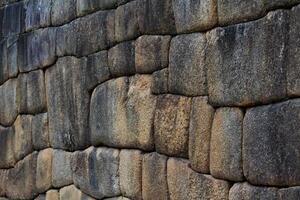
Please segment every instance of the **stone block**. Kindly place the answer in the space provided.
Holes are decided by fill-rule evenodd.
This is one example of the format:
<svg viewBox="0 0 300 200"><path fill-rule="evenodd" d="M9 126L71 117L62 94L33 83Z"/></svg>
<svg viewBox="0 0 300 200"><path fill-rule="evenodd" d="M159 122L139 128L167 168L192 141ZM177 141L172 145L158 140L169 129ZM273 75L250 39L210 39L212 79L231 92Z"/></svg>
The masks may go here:
<svg viewBox="0 0 300 200"><path fill-rule="evenodd" d="M151 73L155 71L159 70L168 66L169 48L170 44L171 36L163 36L145 35L138 38L135 43L135 66L137 73Z"/></svg>
<svg viewBox="0 0 300 200"><path fill-rule="evenodd" d="M156 103L156 97L150 94L151 76L145 75L137 75L130 78L126 77L117 78L117 79L110 80L98 86L94 91L91 98L90 115L91 141L94 146L101 144L114 147L123 148L137 148L148 151L153 150L152 124L154 116L154 112Z"/></svg>
<svg viewBox="0 0 300 200"><path fill-rule="evenodd" d="M5 196L6 194L7 183L8 173L10 171L2 169L0 171L0 194L1 196Z"/></svg>
<svg viewBox="0 0 300 200"><path fill-rule="evenodd" d="M122 195L129 198L137 200L141 200L142 198L142 165L143 155L141 151L137 150L128 150L124 149L120 151L120 164L119 169L120 183L120 187Z"/></svg>
<svg viewBox="0 0 300 200"><path fill-rule="evenodd" d="M300 187L298 186L295 187L283 188L279 190L279 199L282 200L295 200L299 199L300 193Z"/></svg>
<svg viewBox="0 0 300 200"><path fill-rule="evenodd" d="M172 34L176 33L175 21L174 16L172 4L172 0L163 0L165 1L157 0L140 0L138 3L138 20L139 30L140 30L142 34L151 34L149 35L158 34Z"/></svg>
<svg viewBox="0 0 300 200"><path fill-rule="evenodd" d="M169 198L168 194L167 175L167 157L154 152L154 153L145 154L143 158L142 179L142 194L143 200L152 200L154 196L156 200L165 200Z"/></svg>
<svg viewBox="0 0 300 200"><path fill-rule="evenodd" d="M168 68L166 68L155 72L152 74L153 78L153 82L151 86L151 92L154 94L164 94L168 93L168 86L169 72Z"/></svg>
<svg viewBox="0 0 300 200"><path fill-rule="evenodd" d="M244 181L243 180L242 151L242 141L243 119L243 112L241 109L232 107L232 108L227 107L223 107L216 110L214 117L211 134L210 151L210 171L211 175L217 178L222 179L238 182Z"/></svg>
<svg viewBox="0 0 300 200"><path fill-rule="evenodd" d="M210 103L216 106L249 106L259 104L264 104L279 100L286 97L286 44L288 33L287 15L286 11L281 10L279 11L271 12L265 17L259 20L241 24L215 29L207 34L208 44L206 59L208 72L208 77L209 99Z"/></svg>
<svg viewBox="0 0 300 200"><path fill-rule="evenodd" d="M16 162L14 155L14 144L15 134L13 128L9 127L4 127L0 126L0 145L2 149L0 152L0 168L9 168L14 166ZM0 190L0 196L1 194L1 188ZM1 173L1 169L0 171Z"/></svg>
<svg viewBox="0 0 300 200"><path fill-rule="evenodd" d="M80 190L73 185L69 185L71 186L67 186L61 189L60 190L59 195L59 199L62 200L71 200L69 199L76 200L95 200L95 199L85 194Z"/></svg>
<svg viewBox="0 0 300 200"><path fill-rule="evenodd" d="M279 8L283 8L295 5L295 4L299 4L300 2L299 0L274 0L270 1L264 1L265 6L267 10L269 10Z"/></svg>
<svg viewBox="0 0 300 200"><path fill-rule="evenodd" d="M9 77L8 66L7 49L7 42L4 38L1 42L0 40L0 84L3 84Z"/></svg>
<svg viewBox="0 0 300 200"><path fill-rule="evenodd" d="M47 191L52 185L52 178L53 150L50 148L43 150L38 153L37 162L37 167L36 174L37 172L36 181L36 188L38 193L43 193Z"/></svg>
<svg viewBox="0 0 300 200"><path fill-rule="evenodd" d="M202 31L210 29L216 25L218 16L217 15L217 0L184 0L186 1L178 0L173 0L173 6L175 18L175 22L177 33L191 32Z"/></svg>
<svg viewBox="0 0 300 200"><path fill-rule="evenodd" d="M138 1L132 1L130 2L125 4L118 7L115 12L115 38L117 42L119 42L136 38L139 34L138 19L137 13Z"/></svg>
<svg viewBox="0 0 300 200"><path fill-rule="evenodd" d="M98 10L105 10L115 8L117 5L118 0L99 0L77 0L77 16L81 16L94 12Z"/></svg>
<svg viewBox="0 0 300 200"><path fill-rule="evenodd" d="M76 18L76 5L76 1L72 0L52 0L51 15L51 23L54 27L55 26L61 25L67 23Z"/></svg>
<svg viewBox="0 0 300 200"><path fill-rule="evenodd" d="M42 112L46 110L46 92L45 87L44 74L42 70L36 70L38 71L33 71L28 73L20 74L18 77L18 82L19 86L18 87L20 91L19 96L20 94L20 103L19 112L22 113L30 114L34 114Z"/></svg>
<svg viewBox="0 0 300 200"><path fill-rule="evenodd" d="M52 0L29 0L24 2L24 4L26 12L25 13L25 31L29 31L42 27L46 27L51 25L51 6Z"/></svg>
<svg viewBox="0 0 300 200"><path fill-rule="evenodd" d="M10 78L17 77L19 71L18 70L18 41L19 37L17 36L12 36L7 39L7 63L8 77ZM4 61L5 63L5 59L4 57ZM5 70L5 66L3 66L4 68ZM5 54L5 49L4 52Z"/></svg>
<svg viewBox="0 0 300 200"><path fill-rule="evenodd" d="M47 113L36 114L32 119L32 139L33 145L35 150L41 150L50 147L48 120L48 116Z"/></svg>
<svg viewBox="0 0 300 200"><path fill-rule="evenodd" d="M54 150L53 152L52 171L52 185L56 188L61 188L61 187L69 185L73 183L72 169L71 162L72 157L72 153L61 150Z"/></svg>
<svg viewBox="0 0 300 200"><path fill-rule="evenodd" d="M133 41L127 41L129 42L124 42L117 45L110 49L109 48L108 55L108 59L109 69L111 73L112 76L116 77L123 76L127 76L135 74L135 42Z"/></svg>
<svg viewBox="0 0 300 200"><path fill-rule="evenodd" d="M58 190L50 189L52 190L48 190L46 193L46 200L59 200L59 191Z"/></svg>
<svg viewBox="0 0 300 200"><path fill-rule="evenodd" d="M176 94L180 94L188 96L197 96L202 95L202 96L207 94L206 71L205 59L206 39L204 34L200 33L195 33L191 34L181 35L172 38L170 47L169 64L169 92Z"/></svg>
<svg viewBox="0 0 300 200"><path fill-rule="evenodd" d="M300 165L300 158L299 154L300 150L300 124L298 123L300 116L299 117L300 107L300 99L296 99L274 104L247 109L243 124L243 164L244 174L248 181L253 184L258 185L285 186L290 186L299 185L300 181L300 170L298 166Z"/></svg>
<svg viewBox="0 0 300 200"><path fill-rule="evenodd" d="M22 33L25 29L25 12L24 2L22 1L16 3L8 5L5 7L4 8L3 19L2 28L1 26L2 37L5 37L14 35Z"/></svg>
<svg viewBox="0 0 300 200"><path fill-rule="evenodd" d="M191 168L196 171L202 173L209 174L209 155L210 149L211 129L214 115L214 111L213 106L209 105L207 97L194 97L192 100L189 128L189 145L188 143L189 151L189 159L191 164Z"/></svg>
<svg viewBox="0 0 300 200"><path fill-rule="evenodd" d="M154 126L154 134L156 151L170 156L188 157L188 136L189 118L191 107L191 98L179 96L171 95L160 95L158 99L155 113Z"/></svg>
<svg viewBox="0 0 300 200"><path fill-rule="evenodd" d="M258 199L256 198L267 200L271 200L278 199L278 189L276 188L268 187L264 187L252 186L246 182L244 183L235 183L231 188L229 194L229 200L241 200L239 199L247 200Z"/></svg>

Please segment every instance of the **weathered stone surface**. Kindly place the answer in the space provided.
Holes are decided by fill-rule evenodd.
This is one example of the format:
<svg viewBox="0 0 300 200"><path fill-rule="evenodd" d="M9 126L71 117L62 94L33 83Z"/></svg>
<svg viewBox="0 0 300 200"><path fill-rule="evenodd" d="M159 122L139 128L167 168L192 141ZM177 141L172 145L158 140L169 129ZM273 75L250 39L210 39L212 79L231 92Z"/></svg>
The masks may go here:
<svg viewBox="0 0 300 200"><path fill-rule="evenodd" d="M7 52L7 42L4 38L1 42L0 40L0 84L3 84L9 77L8 69Z"/></svg>
<svg viewBox="0 0 300 200"><path fill-rule="evenodd" d="M105 198L105 200L131 200L125 197L114 197L112 198Z"/></svg>
<svg viewBox="0 0 300 200"><path fill-rule="evenodd" d="M0 168L8 168L13 167L16 162L14 155L14 144L15 134L13 128L10 127L8 128L0 126L0 145L1 149L0 154ZM1 194L1 189L0 190L0 196Z"/></svg>
<svg viewBox="0 0 300 200"><path fill-rule="evenodd" d="M58 190L55 190L51 189L53 190L48 190L46 193L46 200L59 200L59 194Z"/></svg>
<svg viewBox="0 0 300 200"><path fill-rule="evenodd" d="M287 186L299 185L300 181L300 171L299 167L300 163L299 155L300 149L300 126L299 121L300 103L300 99L295 99L280 103L248 109L244 118L243 129L243 164L244 174L248 181L253 184L280 186Z"/></svg>
<svg viewBox="0 0 300 200"><path fill-rule="evenodd" d="M16 118L18 114L19 104L19 99L17 79L10 79L0 86L0 105L1 109L0 110L0 123L1 125L8 126L12 125Z"/></svg>
<svg viewBox="0 0 300 200"><path fill-rule="evenodd" d="M154 152L154 153L145 154L143 158L142 179L142 194L143 200L152 200L154 196L156 200L165 200L169 198L168 195L167 174L167 157Z"/></svg>
<svg viewBox="0 0 300 200"><path fill-rule="evenodd" d="M95 200L94 198L90 197L87 195L83 193L77 188L73 185L72 185L65 187L61 189L59 195L60 193L59 199L62 200L71 200L69 199L76 200Z"/></svg>
<svg viewBox="0 0 300 200"><path fill-rule="evenodd" d="M68 152L61 150L54 150L53 152L52 171L52 184L55 188L59 188L64 186L69 185L73 183L72 169L71 162L72 154L69 152Z"/></svg>
<svg viewBox="0 0 300 200"><path fill-rule="evenodd" d="M222 199L228 199L228 196L230 185L228 182L221 180L215 179L209 175L200 174L194 171L188 167L188 162L185 160L173 158L169 158L167 167L168 175L167 173L168 180L169 192L170 196L170 200L183 200L187 199L191 200L202 199L209 199L213 200Z"/></svg>
<svg viewBox="0 0 300 200"><path fill-rule="evenodd" d="M174 34L176 31L174 15L172 5L172 0L163 0L165 1L157 0L140 0L138 3L138 20L139 28L142 34Z"/></svg>
<svg viewBox="0 0 300 200"><path fill-rule="evenodd" d="M282 8L294 5L300 3L300 1L298 0L273 0L271 1L263 1L267 10L279 8L284 7Z"/></svg>
<svg viewBox="0 0 300 200"><path fill-rule="evenodd" d="M45 200L46 198L47 197L43 194L41 194L34 199L35 200Z"/></svg>
<svg viewBox="0 0 300 200"><path fill-rule="evenodd" d="M119 168L119 150L115 149L107 148L97 148L91 147L86 150L81 152L76 152L72 160L73 180L75 185L80 188L83 192L93 197L100 199L104 197L110 197L117 196L121 194L119 184L119 176L118 172Z"/></svg>
<svg viewBox="0 0 300 200"><path fill-rule="evenodd" d="M235 183L231 188L229 194L229 200L242 200L240 199L247 200L260 199L269 200L273 200L278 199L278 190L277 188L267 187L262 187L252 186L246 182L244 183Z"/></svg>
<svg viewBox="0 0 300 200"><path fill-rule="evenodd" d="M217 0L184 0L186 1L178 0L173 0L173 6L175 18L176 29L178 33L188 32L203 31L211 28L217 24Z"/></svg>
<svg viewBox="0 0 300 200"><path fill-rule="evenodd" d="M126 76L135 74L135 42L133 41L127 41L129 42L124 42L117 45L110 49L109 48L108 55L108 62L110 71L112 75L113 76L117 77L122 76Z"/></svg>
<svg viewBox="0 0 300 200"><path fill-rule="evenodd" d="M53 26L56 26L64 24L76 18L76 1L72 0L52 0L51 17L51 22Z"/></svg>
<svg viewBox="0 0 300 200"><path fill-rule="evenodd" d="M217 2L218 14L218 23L221 25L235 24L240 22L253 20L262 16L265 12L265 10L264 1L258 0L245 1L241 0L232 1L230 0L221 0L223 1L218 0Z"/></svg>
<svg viewBox="0 0 300 200"><path fill-rule="evenodd" d="M300 96L300 55L300 47L299 49L300 43L300 31L299 33L300 25L299 21L300 13L300 6L296 6L291 10L290 15L290 26L289 33L288 52L287 73L287 91L289 96Z"/></svg>
<svg viewBox="0 0 300 200"><path fill-rule="evenodd" d="M51 22L51 6L52 0L27 0L29 1L25 1L25 9L26 11L25 16L26 14L25 23L25 30L28 31L32 30L37 28L50 26Z"/></svg>
<svg viewBox="0 0 300 200"><path fill-rule="evenodd" d="M151 73L157 70L159 70L168 66L169 47L170 45L171 36L157 36L145 35L138 38L135 43L135 66L137 73Z"/></svg>
<svg viewBox="0 0 300 200"><path fill-rule="evenodd" d="M12 36L7 39L7 63L8 77L10 78L17 77L18 73L18 41L19 37L17 36Z"/></svg>
<svg viewBox="0 0 300 200"><path fill-rule="evenodd" d="M102 10L111 9L117 6L117 4L118 0L81 0L77 0L77 16L82 16L95 11L98 10Z"/></svg>
<svg viewBox="0 0 300 200"><path fill-rule="evenodd" d="M33 153L29 155L22 160L17 163L14 168L10 169L8 172L8 176L6 184L9 186L14 186L12 187L6 187L6 196L10 199L33 199L38 193L36 189L37 162L38 154L37 152L33 152Z"/></svg>
<svg viewBox="0 0 300 200"><path fill-rule="evenodd" d="M152 74L153 82L151 86L151 92L154 94L164 94L168 93L168 84L169 72L168 68L166 68L155 72Z"/></svg>
<svg viewBox="0 0 300 200"><path fill-rule="evenodd" d="M243 119L243 111L238 108L233 108L223 107L225 108L220 108L216 111L213 122L211 134L210 151L210 171L211 175L217 178L238 182L243 181L242 150L242 141Z"/></svg>
<svg viewBox="0 0 300 200"><path fill-rule="evenodd" d="M189 151L189 159L191 163L191 168L198 172L203 173L209 173L209 153L210 149L211 129L214 115L214 111L213 107L208 104L207 97L194 97L192 100L189 128L189 145L188 143Z"/></svg>
<svg viewBox="0 0 300 200"><path fill-rule="evenodd" d="M36 70L38 71L33 71L28 73L22 74L20 74L18 78L18 82L19 86L18 87L20 91L20 104L19 111L20 113L33 114L42 112L46 110L46 100L45 87L44 74L42 70Z"/></svg>
<svg viewBox="0 0 300 200"><path fill-rule="evenodd" d="M159 95L158 101L155 114L154 125L154 134L156 151L170 156L188 157L188 136L189 118L191 107L191 98L179 96L171 95Z"/></svg>
<svg viewBox="0 0 300 200"><path fill-rule="evenodd" d="M1 196L5 196L7 184L8 172L8 170L1 169L0 172L0 194Z"/></svg>
<svg viewBox="0 0 300 200"><path fill-rule="evenodd" d="M116 10L115 15L115 38L117 42L121 42L121 41L133 39L139 35L138 19L137 15L137 11L138 1L132 1L124 5L119 6Z"/></svg>
<svg viewBox="0 0 300 200"><path fill-rule="evenodd" d="M296 187L284 188L279 190L279 199L282 200L295 200L299 199L300 195L300 187L298 186Z"/></svg>
<svg viewBox="0 0 300 200"><path fill-rule="evenodd" d="M156 103L156 97L150 94L151 76L145 75L137 75L130 78L124 77L111 80L99 85L94 91L91 99L90 114L91 141L94 146L101 144L121 148L137 148L148 151L153 150L152 124L154 116L154 112Z"/></svg>
<svg viewBox="0 0 300 200"><path fill-rule="evenodd" d="M38 153L37 163L37 167L36 174L37 172L36 181L36 188L38 193L43 193L47 191L52 185L52 172L53 150L50 148L43 150Z"/></svg>
<svg viewBox="0 0 300 200"><path fill-rule="evenodd" d="M206 39L204 34L200 33L195 33L191 34L181 35L172 38L170 47L170 51L169 76L169 90L171 93L187 95L188 96L193 96L206 95L207 93L206 72L205 59Z"/></svg>
<svg viewBox="0 0 300 200"><path fill-rule="evenodd" d="M86 64L85 60L72 57L59 58L54 66L46 70L46 85L49 128L50 142L52 147L69 150L81 149L85 147L89 144L88 124L89 104L89 96L87 88L87 84L90 80L86 72Z"/></svg>
<svg viewBox="0 0 300 200"><path fill-rule="evenodd" d="M33 145L35 150L39 150L44 149L48 147L50 147L49 133L48 126L48 117L47 113L36 114L32 119L32 139Z"/></svg>
<svg viewBox="0 0 300 200"><path fill-rule="evenodd" d="M16 120L13 127L14 129L15 134L14 141L14 155L16 160L18 161L22 159L29 154L33 152L32 135L31 131L32 117L31 115L19 115Z"/></svg>
<svg viewBox="0 0 300 200"><path fill-rule="evenodd" d="M120 187L122 195L132 199L139 200L143 199L142 198L142 164L143 156L141 151L137 150L128 150L124 149L120 151L120 164L119 168L120 182Z"/></svg>
<svg viewBox="0 0 300 200"><path fill-rule="evenodd" d="M209 95L210 103L217 106L248 106L256 104L267 103L279 100L286 96L286 57L287 23L287 13L281 9L280 11L272 12L265 17L259 20L247 23L235 25L224 28L217 28L207 34L208 38L208 51L206 56L207 60Z"/></svg>

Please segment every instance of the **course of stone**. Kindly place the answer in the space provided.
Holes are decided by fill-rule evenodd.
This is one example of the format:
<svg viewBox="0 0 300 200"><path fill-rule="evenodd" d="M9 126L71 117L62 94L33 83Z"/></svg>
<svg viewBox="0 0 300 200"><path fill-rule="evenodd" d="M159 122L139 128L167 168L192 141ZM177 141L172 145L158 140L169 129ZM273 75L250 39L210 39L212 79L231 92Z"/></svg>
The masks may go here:
<svg viewBox="0 0 300 200"><path fill-rule="evenodd" d="M86 0L0 0L0 200L16 199L63 200L92 200L96 199L123 200L300 200L300 0Z"/></svg>

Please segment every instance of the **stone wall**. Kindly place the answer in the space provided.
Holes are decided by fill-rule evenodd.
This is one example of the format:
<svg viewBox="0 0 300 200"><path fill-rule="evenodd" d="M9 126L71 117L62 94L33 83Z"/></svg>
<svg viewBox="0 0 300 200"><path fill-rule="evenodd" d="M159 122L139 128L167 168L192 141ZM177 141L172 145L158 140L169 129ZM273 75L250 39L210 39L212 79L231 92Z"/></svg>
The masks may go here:
<svg viewBox="0 0 300 200"><path fill-rule="evenodd" d="M194 200L198 199L223 200L300 200L300 4L300 0L98 0L0 0L0 177L0 199L90 200L94 199L121 200Z"/></svg>

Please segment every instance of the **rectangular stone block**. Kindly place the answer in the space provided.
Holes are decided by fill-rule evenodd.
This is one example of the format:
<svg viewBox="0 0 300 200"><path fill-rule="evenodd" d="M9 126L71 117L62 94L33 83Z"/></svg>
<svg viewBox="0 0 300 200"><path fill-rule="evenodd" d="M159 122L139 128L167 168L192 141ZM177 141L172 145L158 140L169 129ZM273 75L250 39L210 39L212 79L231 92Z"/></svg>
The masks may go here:
<svg viewBox="0 0 300 200"><path fill-rule="evenodd" d="M51 24L54 26L58 26L67 23L76 18L76 12L77 8L76 1L72 0L50 0L52 1L51 10Z"/></svg>
<svg viewBox="0 0 300 200"><path fill-rule="evenodd" d="M175 17L175 21L177 33L192 32L196 32L207 30L213 27L217 24L217 0L183 0L185 1L179 0L174 0L172 2L173 4L173 8Z"/></svg>
<svg viewBox="0 0 300 200"><path fill-rule="evenodd" d="M48 120L48 117L47 113L42 113L34 116L33 115L32 122L32 139L33 145L35 150L41 150L50 147Z"/></svg>
<svg viewBox="0 0 300 200"><path fill-rule="evenodd" d="M24 2L22 1L16 3L8 5L9 6L4 7L3 19L2 24L1 30L2 34L2 37L5 37L22 33L25 29L25 13Z"/></svg>
<svg viewBox="0 0 300 200"><path fill-rule="evenodd" d="M180 96L170 95L160 95L157 101L154 122L154 134L156 151L160 153L165 154L171 156L184 157L188 157L188 135L189 119L191 107L191 98L184 97Z"/></svg>
<svg viewBox="0 0 300 200"><path fill-rule="evenodd" d="M48 190L46 193L46 200L59 200L59 191L58 190L50 189L52 190Z"/></svg>
<svg viewBox="0 0 300 200"><path fill-rule="evenodd" d="M10 78L17 77L19 71L18 66L18 44L19 36L12 36L7 39L7 63L8 77Z"/></svg>
<svg viewBox="0 0 300 200"><path fill-rule="evenodd" d="M208 40L208 48L206 58L208 73L208 77L209 99L210 103L216 106L249 106L259 104L264 104L279 100L286 97L286 56L288 29L287 12L280 9L279 11L271 12L265 17L259 20L241 24L215 29L207 34Z"/></svg>
<svg viewBox="0 0 300 200"><path fill-rule="evenodd" d="M14 166L16 162L14 155L14 143L15 135L14 131L12 127L8 127L8 128L0 126L0 145L2 149L0 152L0 168L10 168ZM1 191L0 193L1 195Z"/></svg>
<svg viewBox="0 0 300 200"><path fill-rule="evenodd" d="M206 39L204 34L200 33L194 33L192 34L180 35L172 38L170 47L169 64L169 89L170 93L177 94L181 94L187 96L197 96L202 95L202 96L207 94L206 71L205 59Z"/></svg>
<svg viewBox="0 0 300 200"><path fill-rule="evenodd" d="M61 188L61 187L69 185L73 183L72 169L71 166L72 153L61 150L54 150L53 152L52 171L52 186L56 188Z"/></svg>
<svg viewBox="0 0 300 200"><path fill-rule="evenodd" d="M53 150L50 148L43 150L38 153L37 162L37 167L36 174L37 172L36 181L36 189L38 193L43 193L47 191L52 185L52 174L53 154Z"/></svg>
<svg viewBox="0 0 300 200"><path fill-rule="evenodd" d="M153 82L151 86L151 92L154 94L164 94L168 93L168 86L169 72L168 68L163 69L158 71L156 71L152 74Z"/></svg>
<svg viewBox="0 0 300 200"><path fill-rule="evenodd" d="M196 171L202 173L206 173L206 174L210 173L209 168L209 154L210 150L211 130L214 114L214 109L208 102L208 97L194 97L192 100L190 119L189 126L189 142L188 146L189 150L189 159L191 164L191 168Z"/></svg>
<svg viewBox="0 0 300 200"><path fill-rule="evenodd" d="M117 5L118 0L77 0L77 16L81 16L94 12L98 10L105 10L115 8Z"/></svg>
<svg viewBox="0 0 300 200"><path fill-rule="evenodd" d="M300 126L299 122L300 114L300 99L296 99L280 103L257 107L248 109L245 116L243 124L243 164L244 174L248 181L253 184L258 185L285 186L290 186L299 185L300 181L300 171L299 173L300 158L299 154L300 150Z"/></svg>
<svg viewBox="0 0 300 200"><path fill-rule="evenodd" d="M7 55L7 41L4 39L3 38L0 42L0 84L3 84L9 77Z"/></svg>
<svg viewBox="0 0 300 200"><path fill-rule="evenodd" d="M60 190L59 195L59 199L62 200L71 200L69 199L76 200L95 200L95 199L85 194L80 190L73 185L69 185L71 186L67 186L61 189Z"/></svg>

